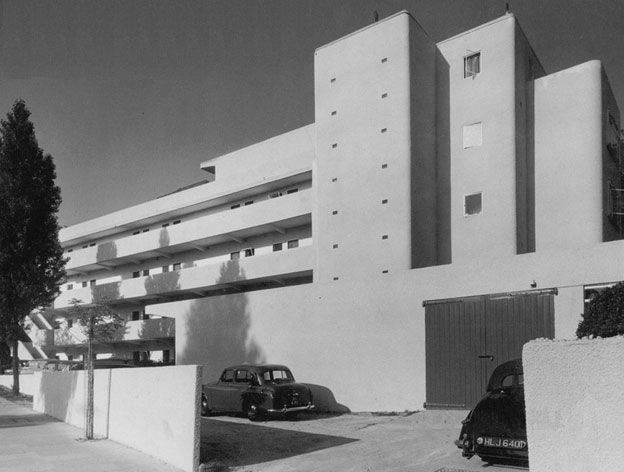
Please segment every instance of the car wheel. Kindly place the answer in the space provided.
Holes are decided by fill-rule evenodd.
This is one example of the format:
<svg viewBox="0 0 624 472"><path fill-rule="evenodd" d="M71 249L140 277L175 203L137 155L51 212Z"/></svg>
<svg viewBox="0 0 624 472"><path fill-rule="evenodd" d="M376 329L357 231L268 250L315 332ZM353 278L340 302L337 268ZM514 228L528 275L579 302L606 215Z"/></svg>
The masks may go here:
<svg viewBox="0 0 624 472"><path fill-rule="evenodd" d="M201 416L209 416L210 414L210 409L208 408L208 404L207 397L202 392L201 401Z"/></svg>
<svg viewBox="0 0 624 472"><path fill-rule="evenodd" d="M257 405L253 404L247 406L246 411L247 416L250 421L260 421L264 419L264 415L262 411Z"/></svg>

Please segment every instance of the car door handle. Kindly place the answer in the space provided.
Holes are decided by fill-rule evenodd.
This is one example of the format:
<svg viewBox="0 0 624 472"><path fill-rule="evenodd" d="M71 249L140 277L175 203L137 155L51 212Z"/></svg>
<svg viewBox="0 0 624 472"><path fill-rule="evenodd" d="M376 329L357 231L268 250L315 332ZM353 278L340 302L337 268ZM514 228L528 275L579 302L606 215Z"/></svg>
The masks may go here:
<svg viewBox="0 0 624 472"><path fill-rule="evenodd" d="M478 357L481 359L490 359L490 361L494 361L494 356L492 355L479 355Z"/></svg>

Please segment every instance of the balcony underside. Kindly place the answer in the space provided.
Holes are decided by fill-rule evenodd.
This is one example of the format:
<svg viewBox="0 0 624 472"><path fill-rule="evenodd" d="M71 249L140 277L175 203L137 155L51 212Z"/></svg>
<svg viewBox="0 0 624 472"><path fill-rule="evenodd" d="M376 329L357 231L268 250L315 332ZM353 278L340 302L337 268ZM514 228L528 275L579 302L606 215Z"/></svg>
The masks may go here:
<svg viewBox="0 0 624 472"><path fill-rule="evenodd" d="M95 353L108 353L112 352L116 353L142 351L148 351L175 350L175 338L165 338L156 340L139 340L125 341L103 342L94 343L93 348ZM62 352L66 354L78 356L84 354L87 350L87 344L76 344L56 345L45 349L48 354L52 354Z"/></svg>

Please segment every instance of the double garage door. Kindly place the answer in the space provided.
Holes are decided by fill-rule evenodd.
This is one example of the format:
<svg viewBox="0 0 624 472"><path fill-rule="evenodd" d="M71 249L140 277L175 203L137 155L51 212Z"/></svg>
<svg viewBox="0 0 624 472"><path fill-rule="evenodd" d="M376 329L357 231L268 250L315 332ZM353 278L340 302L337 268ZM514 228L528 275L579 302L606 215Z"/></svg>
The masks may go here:
<svg viewBox="0 0 624 472"><path fill-rule="evenodd" d="M554 338L554 299L556 290L490 295L447 300L424 301L426 325L426 407L446 409L454 408L471 409L483 395L490 375L495 367L508 360L521 358L523 344L535 338Z"/></svg>

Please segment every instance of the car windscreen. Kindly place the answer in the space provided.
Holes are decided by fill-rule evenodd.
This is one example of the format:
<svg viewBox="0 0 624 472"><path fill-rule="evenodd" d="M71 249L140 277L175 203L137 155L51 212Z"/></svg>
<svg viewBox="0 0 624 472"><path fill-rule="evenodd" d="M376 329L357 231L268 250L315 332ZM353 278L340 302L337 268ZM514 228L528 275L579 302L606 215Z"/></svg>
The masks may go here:
<svg viewBox="0 0 624 472"><path fill-rule="evenodd" d="M262 377L266 383L276 383L274 384L282 383L293 382L294 378L289 370L283 369L270 369L272 370L267 370L262 373Z"/></svg>

